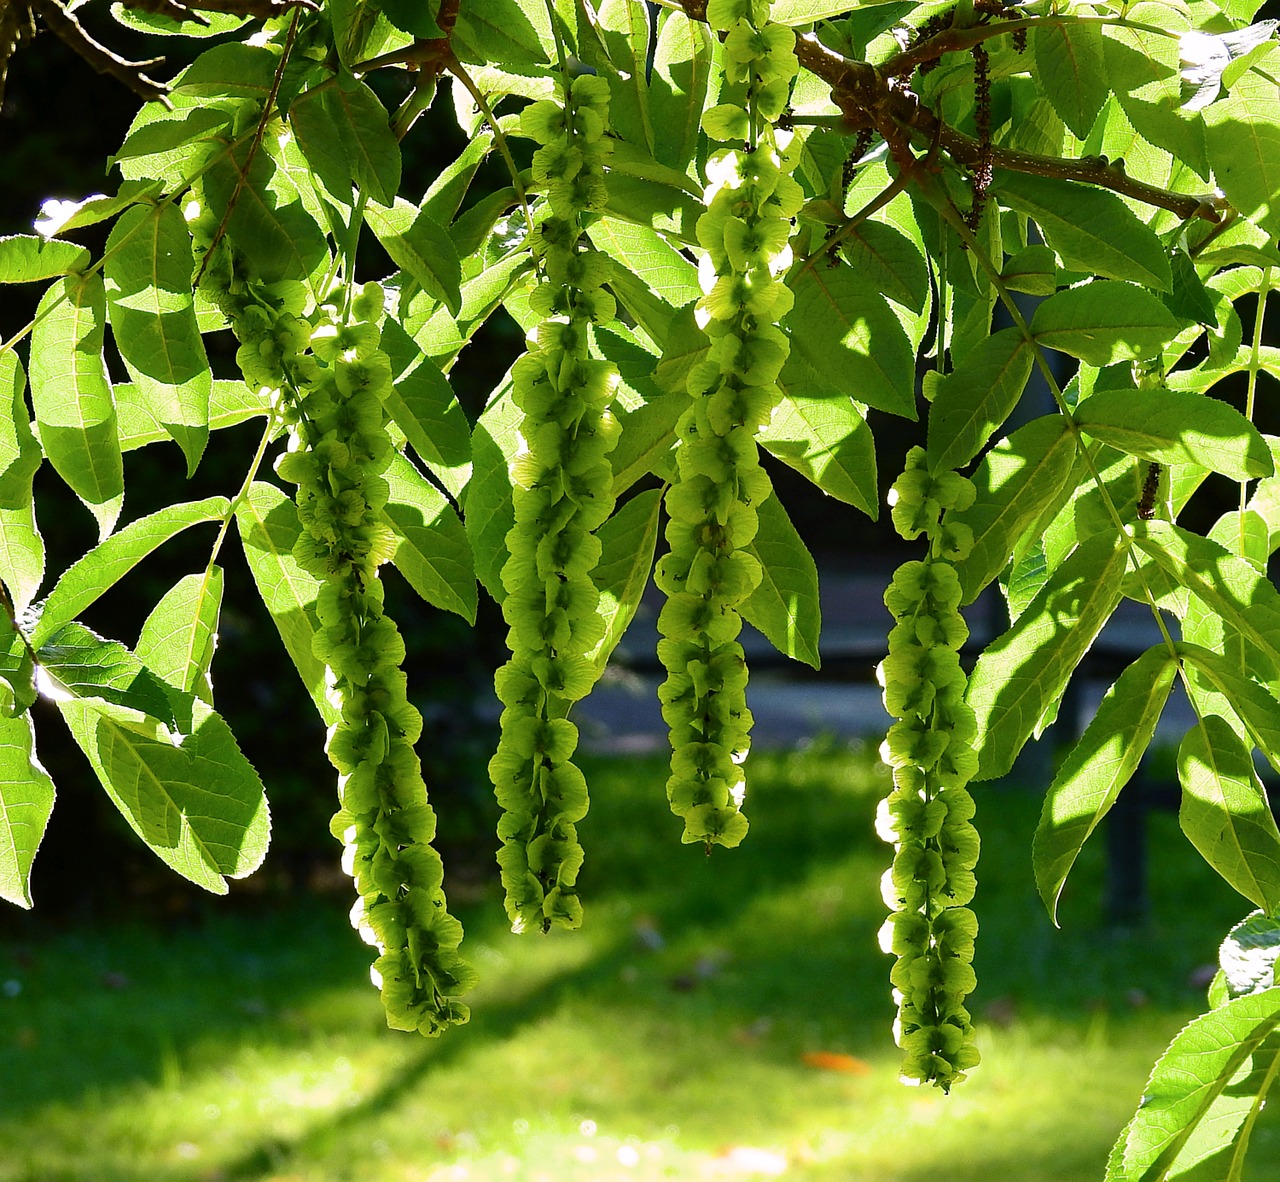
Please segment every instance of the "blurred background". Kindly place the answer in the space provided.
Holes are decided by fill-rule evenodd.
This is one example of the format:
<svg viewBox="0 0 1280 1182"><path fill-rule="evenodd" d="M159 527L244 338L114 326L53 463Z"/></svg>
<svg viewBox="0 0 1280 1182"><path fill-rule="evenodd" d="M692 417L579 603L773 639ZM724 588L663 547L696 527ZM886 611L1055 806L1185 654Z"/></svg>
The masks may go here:
<svg viewBox="0 0 1280 1182"><path fill-rule="evenodd" d="M1004 783L976 786L981 825L979 993L983 1066L950 1097L898 1087L887 970L874 938L884 914L877 884L889 854L873 833L874 804L887 783L873 752L881 722L867 646L883 615L874 592L906 551L888 526L832 504L787 469L773 465L774 482L818 562L830 621L864 630L816 676L798 666L761 668L752 708L775 721L752 758L749 842L711 859L680 843L667 807L655 703L634 697L651 621L639 618L635 665L612 676L613 704L586 726L594 810L580 828L589 859L581 881L588 920L582 932L516 939L507 932L493 860L496 813L485 767L496 740L491 671L504 657L501 615L482 593L478 627L422 604L389 569L388 606L407 636L412 690L428 724L420 752L439 817L447 890L467 928L470 957L482 974L472 1024L434 1043L387 1031L366 971L371 956L348 925L349 889L327 828L335 797L321 726L289 665L233 542L222 553L228 585L214 674L218 705L268 787L274 836L264 867L217 900L177 878L136 841L51 709L37 705L40 753L60 794L33 876L34 912L0 909L0 1182L229 1182L770 1177L813 1179L1096 1179L1160 1049L1202 1003L1218 940L1249 909L1196 856L1161 809L1085 851L1054 931L1034 893L1028 846L1052 764L1053 734ZM139 101L45 32L13 56L0 122L0 234L29 233L42 201L111 190L103 159L122 139ZM209 538L194 530L172 541L93 607L88 623L130 644L151 607L178 578L204 566ZM56 573L94 544L93 520L46 467L36 486L50 569ZM519 330L499 313L452 373L459 400L473 418L520 346ZM406 140L404 193L412 198L462 145L445 102ZM76 13L99 40L132 57L166 56L166 78L208 44L140 36L117 25L99 0ZM127 521L169 502L179 452L156 446L127 454ZM213 434L189 499L235 490L258 429L253 424ZM920 427L876 415L883 490ZM0 338L28 321L40 291L0 287ZM1272 1126L1263 1123L1248 1178L1280 1178ZM217 376L237 376L227 333L207 340ZM1116 869L1140 840L1147 855L1118 895ZM1211 492L1192 525L1204 529L1220 511ZM388 105L401 98L399 77L376 78ZM75 236L97 252L106 232L96 226ZM1157 784L1172 773L1167 751L1149 772ZM367 278L391 268L370 251Z"/></svg>

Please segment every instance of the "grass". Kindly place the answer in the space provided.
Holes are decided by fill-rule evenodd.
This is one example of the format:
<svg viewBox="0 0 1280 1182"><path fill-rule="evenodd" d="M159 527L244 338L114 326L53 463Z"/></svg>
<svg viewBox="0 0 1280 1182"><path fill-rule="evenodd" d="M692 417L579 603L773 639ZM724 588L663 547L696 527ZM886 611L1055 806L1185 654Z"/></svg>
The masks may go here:
<svg viewBox="0 0 1280 1182"><path fill-rule="evenodd" d="M832 749L753 757L750 838L740 850L707 858L677 842L662 800L660 760L599 761L589 768L594 809L581 828L589 859L580 882L589 913L582 932L512 937L495 894L462 909L471 957L483 974L471 1025L434 1043L387 1031L366 974L368 958L335 900L317 898L283 909L210 908L207 920L167 931L126 925L43 934L36 915L24 944L0 948L0 1182L541 1182L780 1177L816 1182L988 1182L1083 1182L1100 1178L1108 1147L1136 1104L1152 1060L1204 999L1189 979L1248 906L1218 881L1161 814L1150 819L1154 915L1140 930L1113 932L1100 921L1100 851L1086 851L1064 898L1061 933L1050 927L1030 881L1028 845L1038 806L1034 793L981 787L979 992L974 999L985 1063L949 1097L897 1084L885 959L874 942L883 914L877 882L887 857L871 826L882 777L869 754ZM1272 1157L1280 1139L1265 1119L1253 1151L1253 1182L1280 1178Z"/></svg>

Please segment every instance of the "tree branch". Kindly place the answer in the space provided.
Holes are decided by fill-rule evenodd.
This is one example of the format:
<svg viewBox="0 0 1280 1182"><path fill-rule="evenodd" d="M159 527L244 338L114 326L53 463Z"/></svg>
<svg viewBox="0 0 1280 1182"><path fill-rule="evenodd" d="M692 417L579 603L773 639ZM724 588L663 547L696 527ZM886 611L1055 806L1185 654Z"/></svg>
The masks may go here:
<svg viewBox="0 0 1280 1182"><path fill-rule="evenodd" d="M30 0L30 6L53 32L98 72L114 77L146 100L158 100L168 107L167 86L148 77L141 71L149 67L163 63L163 57L134 62L118 55L92 38L79 23L73 14L63 7L58 0Z"/></svg>
<svg viewBox="0 0 1280 1182"><path fill-rule="evenodd" d="M811 33L797 37L796 52L801 65L830 85L832 101L839 107L850 132L871 127L885 139L896 158L903 159L909 137L917 133L926 143L938 142L953 160L971 170L983 160L980 142L951 127L921 103L902 80L871 64L846 59L826 48ZM1129 177L1122 164L1097 157L1074 159L1041 155L993 145L989 151L993 166L1007 170L1081 182L1112 190L1154 207L1166 209L1185 219L1198 218L1217 224L1230 203L1218 195L1190 195L1176 192ZM706 0L679 0L680 6L691 19L705 21ZM985 35L989 30L1006 31L1032 22L1028 20L980 27ZM973 30L949 30L956 34L968 34ZM937 38L923 44L932 44L937 53ZM893 60L900 64L905 55Z"/></svg>

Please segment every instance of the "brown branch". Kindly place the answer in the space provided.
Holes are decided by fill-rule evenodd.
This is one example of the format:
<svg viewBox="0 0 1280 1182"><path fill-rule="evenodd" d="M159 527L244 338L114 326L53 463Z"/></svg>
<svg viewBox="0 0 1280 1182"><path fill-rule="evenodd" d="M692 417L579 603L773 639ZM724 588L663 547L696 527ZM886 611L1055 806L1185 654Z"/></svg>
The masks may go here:
<svg viewBox="0 0 1280 1182"><path fill-rule="evenodd" d="M163 63L163 57L134 62L118 55L92 38L79 23L75 16L63 7L59 0L30 0L30 6L41 18L48 28L98 72L114 77L146 100L158 100L168 107L167 86L148 77L141 71L152 66Z"/></svg>
<svg viewBox="0 0 1280 1182"><path fill-rule="evenodd" d="M1197 218L1216 224L1230 205L1226 199L1215 194L1202 195L1178 193L1142 181L1127 174L1121 161L1112 161L1100 156L1089 156L1073 159L1041 155L993 145L989 149L993 167L1052 178L1092 184L1127 196L1151 206L1168 210L1185 220ZM982 159L982 147L976 139L966 135L945 124L926 108L916 105L911 126L924 135L931 135L940 124L942 146L954 160L970 168L977 167Z"/></svg>

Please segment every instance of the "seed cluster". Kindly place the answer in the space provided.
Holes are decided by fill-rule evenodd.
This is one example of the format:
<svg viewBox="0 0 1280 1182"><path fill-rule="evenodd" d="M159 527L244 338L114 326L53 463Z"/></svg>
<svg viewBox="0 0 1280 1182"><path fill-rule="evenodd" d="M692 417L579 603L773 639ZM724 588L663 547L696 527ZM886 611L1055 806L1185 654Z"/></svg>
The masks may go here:
<svg viewBox="0 0 1280 1182"><path fill-rule="evenodd" d="M468 1007L456 999L473 984L473 973L457 953L463 930L445 904L442 861L430 844L437 828L414 747L423 727L420 712L408 701L404 642L394 621L385 614L378 568L394 552L395 538L381 517L389 492L384 473L392 451L383 401L392 388L390 361L380 347L381 287L368 283L344 311L328 304L304 321L305 290L301 284L265 285L253 279L251 266L219 243L204 273L204 288L226 314L240 343L236 358L253 388L274 390L280 414L289 427L289 450L278 459L277 474L296 487L296 505L302 528L293 556L306 571L321 580L313 652L326 665L329 696L340 716L329 732L326 751L338 772L340 807L330 827L344 846L343 868L353 877L358 895L351 922L380 953L372 969L391 1027L432 1035L469 1019Z"/></svg>
<svg viewBox="0 0 1280 1182"><path fill-rule="evenodd" d="M592 573L602 552L594 532L613 512L612 473L607 457L617 441L618 425L610 411L617 382L616 370L588 354L589 328L615 318L615 300L603 287L607 266L583 236L585 223L606 204L603 169L607 154L608 88L602 77L583 75L566 84L563 101L540 100L522 111L521 130L540 144L531 164L535 181L545 187L548 213L535 230L533 246L541 280L530 296L531 309L542 317L513 373L514 399L521 412L522 452L513 469L514 525L507 536L509 556L502 571L510 659L496 674L496 691L503 705L500 743L489 770L501 808L499 860L509 916L515 928L579 925L582 911L575 884L583 856L574 825L588 810L585 777L571 761L579 737L567 709L589 691L596 675L588 655L605 633Z"/></svg>
<svg viewBox="0 0 1280 1182"><path fill-rule="evenodd" d="M930 550L925 559L900 565L884 598L896 623L889 635L889 652L877 671L887 709L895 718L880 753L893 770L894 789L880 806L876 830L895 847L894 861L881 882L885 902L892 912L880 933L881 947L898 958L890 973L899 1010L894 1035L904 1054L902 1077L910 1082L932 1082L947 1090L978 1062L970 1016L962 1002L977 984L971 964L978 921L967 905L973 898L980 839L971 821L975 805L965 786L977 769L975 715L964 699L966 679L957 655L969 632L959 612L961 588L954 566L971 549L973 538L967 525L942 521L943 510L966 508L975 498L972 482L954 472L929 473L923 449L915 447L890 496L894 526L906 540L926 535Z"/></svg>
<svg viewBox="0 0 1280 1182"><path fill-rule="evenodd" d="M751 718L745 699L747 671L738 637L741 605L762 580L760 562L747 550L758 529L757 506L771 494L771 485L759 462L755 433L769 419L780 395L776 382L789 351L789 338L776 326L793 304L792 293L778 277L788 264L791 220L803 202L802 192L789 173L795 162L780 151L773 124L784 113L797 67L792 29L768 22L769 0L710 0L706 13L710 27L723 33L724 101L705 112L702 126L715 145L707 162L706 208L695 229L704 253L698 316L710 343L707 357L691 369L686 383L692 401L678 422L677 477L666 496L668 553L660 560L654 578L667 597L659 618L659 656L668 674L659 694L673 749L668 795L672 810L685 821L682 841L735 846L748 826L739 809L745 786L741 765L748 749Z"/></svg>

